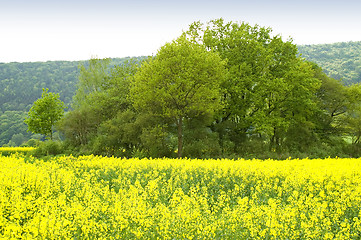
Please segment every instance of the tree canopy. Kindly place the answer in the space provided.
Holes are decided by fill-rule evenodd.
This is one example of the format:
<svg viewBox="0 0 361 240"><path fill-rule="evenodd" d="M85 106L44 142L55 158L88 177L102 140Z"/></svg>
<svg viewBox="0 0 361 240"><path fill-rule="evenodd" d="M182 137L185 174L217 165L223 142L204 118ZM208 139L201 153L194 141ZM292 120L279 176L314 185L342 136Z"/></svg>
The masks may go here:
<svg viewBox="0 0 361 240"><path fill-rule="evenodd" d="M171 43L165 44L157 53L156 57L144 63L135 76L131 87L130 94L132 100L135 108L141 112L147 112L165 118L169 118L175 125L177 129L178 147L178 157L182 157L183 139L183 123L184 119L190 119L200 115L213 114L221 108L221 91L220 86L227 74L225 68L225 61L222 61L218 54L212 51L209 51L202 45L190 41L183 35Z"/></svg>
<svg viewBox="0 0 361 240"><path fill-rule="evenodd" d="M310 65L297 56L297 47L290 41L285 42L278 36L271 36L271 29L257 26L253 27L245 23L226 22L222 19L210 21L207 25L197 22L191 25L188 33L196 42L202 42L208 49L216 49L222 58L227 60L227 67L229 71L229 76L223 85L226 93L224 97L227 106L219 117L218 124L231 124L233 128L228 128L228 133L220 132L222 139L227 139L236 134L241 136L262 134L269 137L269 149L280 149L282 141L290 126L296 121L306 121L308 113L314 105L314 95L321 82L313 77L313 71ZM245 142L239 138L235 148L241 147ZM216 129L222 128L215 126Z"/></svg>

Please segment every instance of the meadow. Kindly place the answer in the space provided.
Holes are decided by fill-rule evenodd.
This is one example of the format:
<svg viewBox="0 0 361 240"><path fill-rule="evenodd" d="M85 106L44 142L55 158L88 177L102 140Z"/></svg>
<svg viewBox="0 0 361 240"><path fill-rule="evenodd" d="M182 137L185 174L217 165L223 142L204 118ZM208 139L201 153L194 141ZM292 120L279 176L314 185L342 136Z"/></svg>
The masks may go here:
<svg viewBox="0 0 361 240"><path fill-rule="evenodd" d="M8 239L14 238L35 239L361 239L361 159L290 159L282 161L271 160L189 159L124 159L108 157L90 156L75 157L71 156L58 157L42 160L18 154L0 157L0 237Z"/></svg>

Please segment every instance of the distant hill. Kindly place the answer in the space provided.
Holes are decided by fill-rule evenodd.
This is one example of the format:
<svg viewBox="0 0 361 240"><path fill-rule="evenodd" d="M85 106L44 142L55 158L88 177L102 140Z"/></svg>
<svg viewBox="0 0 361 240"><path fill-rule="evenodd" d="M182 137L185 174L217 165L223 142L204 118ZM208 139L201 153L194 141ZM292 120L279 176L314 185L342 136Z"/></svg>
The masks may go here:
<svg viewBox="0 0 361 240"><path fill-rule="evenodd" d="M79 65L88 63L85 61L49 61L47 62L35 62L19 63L15 62L11 63L0 63L0 111L28 111L35 100L41 97L42 88L48 88L50 92L59 93L61 100L65 102L66 106L70 104L75 91L78 80ZM113 58L111 64L112 65L118 65L125 61L127 58Z"/></svg>
<svg viewBox="0 0 361 240"><path fill-rule="evenodd" d="M308 45L299 45L298 47L299 51L304 58L308 60L316 63L323 68L325 73L329 76L336 79L341 79L345 84L360 83L361 81L361 41L356 42L345 42L330 44Z"/></svg>
<svg viewBox="0 0 361 240"><path fill-rule="evenodd" d="M18 145L32 136L26 131L27 127L23 121L32 105L35 100L41 97L42 92L42 88L48 88L50 92L59 93L61 99L68 107L76 90L76 86L78 82L79 64L87 64L87 61L47 61L49 62L0 63L0 146L8 144L11 139L11 144ZM111 62L111 66L119 65L129 58L114 58Z"/></svg>

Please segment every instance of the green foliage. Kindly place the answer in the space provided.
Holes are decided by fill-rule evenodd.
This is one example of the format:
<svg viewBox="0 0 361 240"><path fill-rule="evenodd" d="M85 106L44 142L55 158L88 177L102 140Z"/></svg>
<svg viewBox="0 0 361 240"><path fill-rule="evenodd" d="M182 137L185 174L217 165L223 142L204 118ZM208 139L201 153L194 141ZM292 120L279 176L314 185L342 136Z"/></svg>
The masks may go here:
<svg viewBox="0 0 361 240"><path fill-rule="evenodd" d="M165 117L172 118L186 117L205 112L212 112L220 108L220 91L219 86L226 73L224 69L223 63L217 54L207 51L203 46L192 43L183 36L172 42L167 44L160 49L155 58L143 64L141 69L135 76L135 80L132 85L131 92L131 97L134 103L135 109L148 110Z"/></svg>
<svg viewBox="0 0 361 240"><path fill-rule="evenodd" d="M209 51L203 46L188 40L184 34L181 37L174 41L163 46L158 52L156 57L143 64L141 68L134 77L130 92L130 96L136 109L142 112L154 114L166 119L170 119L177 128L178 144L178 157L182 157L183 141L183 123L184 119L192 118L202 114L208 113L212 114L221 107L221 92L220 85L227 74L224 67L225 63L221 59L215 52Z"/></svg>
<svg viewBox="0 0 361 240"><path fill-rule="evenodd" d="M25 143L22 145L26 146L31 147L36 147L40 142L40 140L36 139L32 139L34 138L30 139Z"/></svg>
<svg viewBox="0 0 361 240"><path fill-rule="evenodd" d="M119 66L111 68L107 59L93 59L81 66L78 88L74 101L74 110L68 113L61 123L61 129L67 140L68 148L79 153L92 153L101 155L125 157L137 156L160 157L228 157L269 158L345 156L356 153L355 148L348 145L357 146L361 135L359 128L361 91L359 85L345 86L339 81L329 77L315 64L300 57L296 46L290 41L283 41L279 35L272 36L272 29L241 23L225 22L221 18L205 24L198 22L192 24L187 32L177 39L159 49L157 55L142 63L132 59Z"/></svg>
<svg viewBox="0 0 361 240"><path fill-rule="evenodd" d="M141 143L140 136L144 125L139 123L140 118L138 118L134 111L129 110L123 111L125 112L120 112L113 118L101 124L98 131L98 134L93 143L93 152L96 154L109 155L107 156L130 157L133 150L139 148Z"/></svg>
<svg viewBox="0 0 361 240"><path fill-rule="evenodd" d="M110 59L101 59L91 58L88 63L86 67L85 64L79 66L80 71L78 87L75 95L73 103L75 108L88 103L92 100L89 97L98 92L101 91L103 83L109 75L108 70L109 72L109 67Z"/></svg>
<svg viewBox="0 0 361 240"><path fill-rule="evenodd" d="M48 88L50 92L58 92L61 97L60 99L64 102L66 106L69 106L77 89L79 70L78 66L81 65L87 67L89 63L86 61L48 61L48 62L0 63L0 110L4 112L7 111L28 111L35 100L41 97L43 87L44 88ZM117 58L111 59L110 64L112 66L118 66L131 59L128 57L126 58ZM140 57L136 59L142 59L145 57Z"/></svg>
<svg viewBox="0 0 361 240"><path fill-rule="evenodd" d="M185 133L184 133L187 137L184 142L184 155L188 157L197 158L208 158L221 155L221 149L219 143L218 133L211 130L210 126L213 120L213 116L210 114L203 114L191 119L187 119L184 124L185 126Z"/></svg>
<svg viewBox="0 0 361 240"><path fill-rule="evenodd" d="M130 129L136 129L132 127L135 120L132 113L131 104L128 97L130 82L138 68L142 59L136 58L125 61L121 65L110 68L108 59L91 59L89 64L85 64L81 66L79 87L74 99L73 111L68 112L60 124L60 129L66 137L70 145L83 149L83 151L106 155L116 155L120 156L124 155L122 150L127 150L125 154L129 154L137 144L138 137L132 134ZM125 133L124 137L122 133Z"/></svg>
<svg viewBox="0 0 361 240"><path fill-rule="evenodd" d="M342 79L343 83L348 85L361 82L361 41L357 42L346 42L330 44L308 45L302 45L298 46L298 48L303 57L310 61L317 63L325 72L329 77L336 79Z"/></svg>
<svg viewBox="0 0 361 240"><path fill-rule="evenodd" d="M60 99L64 102L66 106L70 106L78 84L79 69L78 65L88 66L88 62L84 61L47 61L49 62L16 63L0 63L0 116L1 120L0 133L0 145L7 144L11 139L14 134L23 134L27 140L31 138L31 134L27 132L27 127L23 122L34 101L42 96L42 88L48 88L50 92L54 92L59 93ZM117 58L111 59L110 66L118 66L131 59L128 57L126 58ZM144 57L139 57L136 59L144 59Z"/></svg>
<svg viewBox="0 0 361 240"><path fill-rule="evenodd" d="M35 101L28 113L28 117L24 121L28 126L28 130L34 133L42 134L52 140L53 138L53 128L58 121L63 117L65 105L59 98L59 94L55 94L47 91L48 89L43 89L42 97Z"/></svg>
<svg viewBox="0 0 361 240"><path fill-rule="evenodd" d="M228 131L223 131L222 127L214 126L220 135L220 141L233 138L240 151L243 149L241 145L247 140L247 136L258 134L266 135L269 139L268 143L270 149L281 150L282 141L290 126L295 120L305 122L309 121L306 116L315 108L314 95L320 85L320 81L313 77L313 71L310 64L297 57L297 47L289 41L284 42L279 36L271 37L271 29L257 26L253 27L245 23L225 23L223 19L211 20L206 26L198 22L191 25L188 33L195 42L202 42L209 49L215 49L223 59L227 60L227 67L229 71L229 75L222 85L226 107L219 115L216 124L232 126ZM232 122L230 124L224 123L228 121ZM221 147L225 144L220 142Z"/></svg>
<svg viewBox="0 0 361 240"><path fill-rule="evenodd" d="M59 93L63 102L68 105L71 101L76 88L78 70L77 67L79 62L57 61L53 62L16 63L0 64L0 108L3 111L22 111L27 112L35 100L41 97L43 87L44 88L48 88L51 92L55 92Z"/></svg>
<svg viewBox="0 0 361 240"><path fill-rule="evenodd" d="M46 140L48 141L41 142L37 145L35 149L29 152L30 155L40 158L40 157L53 156L61 154L65 153L64 152L63 143L59 141Z"/></svg>
<svg viewBox="0 0 361 240"><path fill-rule="evenodd" d="M9 145L14 147L17 146L21 146L26 140L25 136L21 133L17 134L14 134L9 142L9 143L13 143L11 144Z"/></svg>
<svg viewBox="0 0 361 240"><path fill-rule="evenodd" d="M90 138L94 136L98 126L100 124L99 117L95 114L94 110L90 108L91 105L87 106L76 109L65 114L63 118L59 123L58 129L63 132L68 141L69 141L75 146L84 145L89 142Z"/></svg>
<svg viewBox="0 0 361 240"><path fill-rule="evenodd" d="M25 112L19 111L5 111L4 113L0 112L0 146L5 145L3 144L8 144L14 136L21 134L26 140L30 138L31 134L27 131L27 127L24 121L27 115ZM19 146L21 145L16 145Z"/></svg>

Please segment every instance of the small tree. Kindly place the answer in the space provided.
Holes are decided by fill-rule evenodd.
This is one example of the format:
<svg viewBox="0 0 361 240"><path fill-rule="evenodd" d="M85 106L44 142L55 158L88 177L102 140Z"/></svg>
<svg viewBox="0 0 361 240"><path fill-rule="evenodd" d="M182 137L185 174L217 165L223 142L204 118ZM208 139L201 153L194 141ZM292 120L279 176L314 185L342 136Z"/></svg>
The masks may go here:
<svg viewBox="0 0 361 240"><path fill-rule="evenodd" d="M49 93L47 89L43 89L42 97L35 101L28 113L28 117L24 121L28 126L28 131L45 135L48 138L52 140L53 138L53 127L62 117L64 113L65 106L63 102L59 98L59 94L55 94L50 92Z"/></svg>

